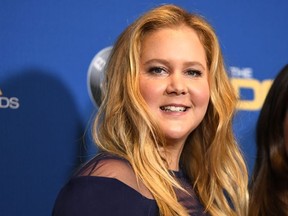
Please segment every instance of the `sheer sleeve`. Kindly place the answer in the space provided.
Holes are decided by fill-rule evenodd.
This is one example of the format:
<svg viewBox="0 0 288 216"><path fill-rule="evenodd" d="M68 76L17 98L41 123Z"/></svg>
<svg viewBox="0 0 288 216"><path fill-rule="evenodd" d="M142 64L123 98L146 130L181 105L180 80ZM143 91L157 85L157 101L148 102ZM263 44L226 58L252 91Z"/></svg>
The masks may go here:
<svg viewBox="0 0 288 216"><path fill-rule="evenodd" d="M155 201L150 193L144 185L138 182L129 163L121 159L104 155L100 155L93 159L78 172L61 190L56 200L53 211L53 216L93 216L97 215L106 216L122 215L128 216L132 215L143 216L154 216L158 215L159 210Z"/></svg>
<svg viewBox="0 0 288 216"><path fill-rule="evenodd" d="M130 187L145 197L149 199L153 199L153 197L151 193L150 192L140 180L136 178L136 176L130 164L127 160L121 158L106 154L102 154L95 158L97 160L91 161L93 163L88 164L82 171L78 173L78 175L83 176L94 176L110 178L116 179Z"/></svg>

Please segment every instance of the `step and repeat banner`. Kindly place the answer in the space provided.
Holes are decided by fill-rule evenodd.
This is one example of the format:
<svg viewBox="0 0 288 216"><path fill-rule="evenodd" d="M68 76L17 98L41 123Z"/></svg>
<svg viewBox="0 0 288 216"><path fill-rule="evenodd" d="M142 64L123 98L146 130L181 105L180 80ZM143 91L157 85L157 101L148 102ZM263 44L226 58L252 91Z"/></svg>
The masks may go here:
<svg viewBox="0 0 288 216"><path fill-rule="evenodd" d="M215 28L219 38L231 81L241 97L234 123L235 134L244 154L251 174L255 158L255 125L264 99L275 76L288 61L288 24L287 20L288 2L284 0L257 0L253 1L233 0L208 1L204 0L151 1L113 0L100 1L96 0L52 0L48 1L36 0L21 1L17 0L0 0L0 7L0 168L1 173L0 184L0 215L6 216L40 216L50 215L57 193L78 166L93 156L98 151L91 140L90 127L91 120L97 111L97 93L101 79L101 72L113 43L122 30L141 14L155 6L164 3L173 3L204 16Z"/></svg>

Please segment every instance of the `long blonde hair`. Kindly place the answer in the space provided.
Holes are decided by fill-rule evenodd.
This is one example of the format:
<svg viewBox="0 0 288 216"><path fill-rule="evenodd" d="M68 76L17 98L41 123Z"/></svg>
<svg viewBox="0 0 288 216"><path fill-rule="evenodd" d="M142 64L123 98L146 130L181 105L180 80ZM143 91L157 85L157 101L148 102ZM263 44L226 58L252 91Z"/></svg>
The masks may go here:
<svg viewBox="0 0 288 216"><path fill-rule="evenodd" d="M144 14L128 27L119 37L115 44L106 68L106 76L104 86L105 95L94 124L94 138L99 148L125 158L131 163L136 175L152 193L158 205L161 215L188 215L186 210L177 200L173 187L181 188L169 173L165 159L161 157L159 150L160 145L165 147L165 142L162 134L153 118L149 113L147 106L139 90L139 61L141 53L141 46L143 38L151 32L163 28L174 28L182 24L192 28L196 31L206 52L207 63L209 70L210 100L207 112L202 122L189 136L185 144L181 157L181 163L190 178L197 194L208 212L212 215L246 215L247 207L247 174L246 167L232 131L232 121L237 100L235 93L227 77L219 44L213 29L202 17L192 14L174 5L162 5Z"/></svg>

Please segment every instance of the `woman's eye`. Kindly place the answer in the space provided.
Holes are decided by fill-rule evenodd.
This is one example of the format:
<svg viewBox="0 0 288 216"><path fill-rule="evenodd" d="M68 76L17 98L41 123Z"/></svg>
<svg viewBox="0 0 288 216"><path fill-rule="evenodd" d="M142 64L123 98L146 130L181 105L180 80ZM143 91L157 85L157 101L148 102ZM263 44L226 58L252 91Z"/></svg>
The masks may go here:
<svg viewBox="0 0 288 216"><path fill-rule="evenodd" d="M202 72L198 70L189 70L188 69L187 74L191 76L198 77L202 75Z"/></svg>
<svg viewBox="0 0 288 216"><path fill-rule="evenodd" d="M151 67L150 69L149 67L149 71L148 69L149 73L160 74L167 72L166 71L164 68L160 67Z"/></svg>

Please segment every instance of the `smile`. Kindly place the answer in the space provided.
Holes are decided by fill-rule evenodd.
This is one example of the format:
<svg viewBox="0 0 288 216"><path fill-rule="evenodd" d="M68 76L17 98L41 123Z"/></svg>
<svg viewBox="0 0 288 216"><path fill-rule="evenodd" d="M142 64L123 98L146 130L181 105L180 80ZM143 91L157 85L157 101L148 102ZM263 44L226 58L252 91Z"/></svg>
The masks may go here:
<svg viewBox="0 0 288 216"><path fill-rule="evenodd" d="M185 112L187 109L187 107L172 106L161 106L160 109L166 112Z"/></svg>

